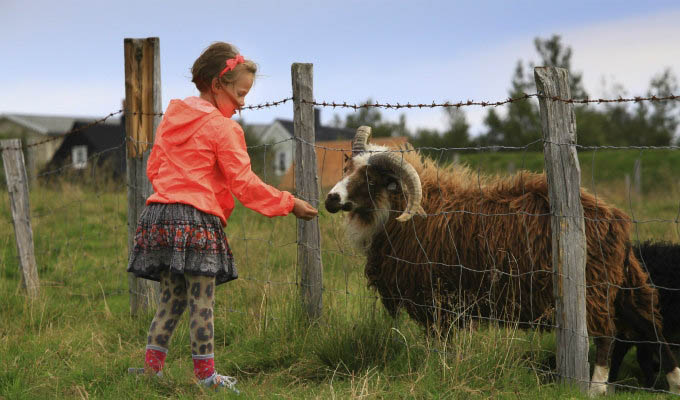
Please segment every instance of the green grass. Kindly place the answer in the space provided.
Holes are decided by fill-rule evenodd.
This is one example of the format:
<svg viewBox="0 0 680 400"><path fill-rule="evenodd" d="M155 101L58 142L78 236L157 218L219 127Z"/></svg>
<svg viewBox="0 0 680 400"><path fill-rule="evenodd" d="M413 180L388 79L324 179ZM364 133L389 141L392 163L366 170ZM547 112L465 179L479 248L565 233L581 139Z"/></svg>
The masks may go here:
<svg viewBox="0 0 680 400"><path fill-rule="evenodd" d="M647 239L668 240L680 243L680 227L677 222L680 215L680 151L664 149L660 150L610 150L584 151L577 153L581 170L581 184L584 188L623 210L636 221L633 239L642 240ZM461 154L458 161L483 174L493 174L504 175L523 169L539 172L543 171L544 165L543 152L492 152ZM635 190L635 170L640 166L640 191Z"/></svg>
<svg viewBox="0 0 680 400"><path fill-rule="evenodd" d="M667 188L660 186L661 183L672 184L676 189L680 183L680 151L664 149L657 150L613 150L579 151L578 156L582 174L582 185L591 190L602 184L609 185L623 186L627 174L633 182L637 162L641 166L641 178L642 191L646 193L660 192L665 193ZM544 170L544 160L543 153L538 151L516 152L499 151L497 152L468 153L458 156L460 161L468 164L471 168L486 173L505 173L522 169L539 172ZM534 145L531 150L539 150L538 145Z"/></svg>
<svg viewBox="0 0 680 400"><path fill-rule="evenodd" d="M341 216L320 212L324 272L323 319L310 325L300 310L297 288L296 222L293 216L270 219L238 206L227 229L241 278L217 289L215 316L216 365L221 372L238 377L242 398L412 398L435 399L499 398L504 399L586 398L579 393L556 384L546 372L554 352L554 335L484 324L476 329L451 330L445 342L428 337L405 314L393 319L386 315L375 294L364 287L363 259L350 248L346 240ZM0 190L0 399L85 398L97 399L232 398L232 394L207 392L194 385L186 316L178 326L170 346L164 380L127 375L127 367L142 365L146 334L152 314L130 317L127 290L127 197L122 185L83 186L64 183L50 188L38 186L31 191L32 222L41 287L41 297L29 302L22 290L7 194ZM601 151L594 154L582 153L583 185L636 216L636 237L679 241L677 225L679 160L674 152L643 152L643 194L635 194L623 187L625 173L631 173L635 155ZM507 163L541 169L541 154L499 153L461 155L461 160L488 172L507 171ZM636 386L640 372L630 353L621 374L625 384ZM612 397L618 399L656 398L662 395L624 390Z"/></svg>

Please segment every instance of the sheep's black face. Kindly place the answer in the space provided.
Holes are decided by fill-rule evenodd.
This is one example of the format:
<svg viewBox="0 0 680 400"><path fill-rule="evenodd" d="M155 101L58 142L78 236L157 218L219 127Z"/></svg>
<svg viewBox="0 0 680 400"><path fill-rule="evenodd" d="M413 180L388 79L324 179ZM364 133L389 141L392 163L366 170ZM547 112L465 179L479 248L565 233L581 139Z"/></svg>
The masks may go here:
<svg viewBox="0 0 680 400"><path fill-rule="evenodd" d="M350 202L345 202L343 205L340 195L337 193L329 193L326 199L325 204L326 209L331 213L335 213L341 210L346 211L351 211L354 205Z"/></svg>
<svg viewBox="0 0 680 400"><path fill-rule="evenodd" d="M332 213L336 213L341 210L351 211L352 207L352 203L348 199L348 193L347 188L350 178L353 174L353 162L351 158L345 155L343 170L343 174L345 177L334 186L328 194L325 201L325 208Z"/></svg>
<svg viewBox="0 0 680 400"><path fill-rule="evenodd" d="M332 213L336 213L341 210L342 206L341 199L340 195L337 193L329 193L325 201L325 209Z"/></svg>

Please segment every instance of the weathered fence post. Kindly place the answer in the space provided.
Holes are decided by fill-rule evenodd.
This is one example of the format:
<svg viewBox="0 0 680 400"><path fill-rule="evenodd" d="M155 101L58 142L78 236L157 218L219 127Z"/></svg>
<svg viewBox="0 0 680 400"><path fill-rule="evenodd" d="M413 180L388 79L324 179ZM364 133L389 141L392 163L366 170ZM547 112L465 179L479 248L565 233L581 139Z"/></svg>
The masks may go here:
<svg viewBox="0 0 680 400"><path fill-rule="evenodd" d="M315 120L313 104L309 103L313 101L313 64L295 63L291 67L294 104L294 132L296 140L295 155L295 184L297 196L310 202L313 206L318 207L319 195L316 154L314 145L315 141ZM310 319L316 319L321 316L322 308L322 266L320 240L320 232L317 218L310 221L298 220L297 238L298 242L299 282L299 288L303 307Z"/></svg>
<svg viewBox="0 0 680 400"><path fill-rule="evenodd" d="M125 88L125 105L126 157L128 195L128 251L132 249L136 226L139 216L145 205L146 198L152 194L153 189L146 175L146 165L154 139L154 135L161 118L162 107L161 98L160 55L159 38L152 37L143 39L124 38ZM131 315L135 315L140 311L146 311L158 298L158 283L139 278L130 273L128 277Z"/></svg>
<svg viewBox="0 0 680 400"><path fill-rule="evenodd" d="M16 245L21 269L22 283L30 299L39 296L39 281L34 251L33 235L30 217L28 178L20 139L9 139L0 141L0 147L2 151L2 155L15 233Z"/></svg>
<svg viewBox="0 0 680 400"><path fill-rule="evenodd" d="M571 99L567 69L551 67L537 67L534 71L538 92L544 142L544 153L551 209L553 280L556 308L555 312L556 332L557 373L564 382L576 385L584 392L588 389L589 376L588 351L588 335L586 323L586 284L585 277L586 247L584 215L580 197L580 167L575 146L576 142L576 123L572 104L550 98Z"/></svg>

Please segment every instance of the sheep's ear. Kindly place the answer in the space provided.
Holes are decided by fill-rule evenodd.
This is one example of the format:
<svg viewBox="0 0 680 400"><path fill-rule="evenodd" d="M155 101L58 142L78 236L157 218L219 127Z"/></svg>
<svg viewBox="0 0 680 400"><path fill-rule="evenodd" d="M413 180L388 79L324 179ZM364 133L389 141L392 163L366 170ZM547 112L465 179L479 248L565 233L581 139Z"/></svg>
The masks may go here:
<svg viewBox="0 0 680 400"><path fill-rule="evenodd" d="M387 181L386 188L388 192L396 193L400 193L402 191L401 182L400 182L398 177L392 174L390 174L387 179Z"/></svg>
<svg viewBox="0 0 680 400"><path fill-rule="evenodd" d="M401 185L398 178L394 172L388 169L378 166L370 165L367 172L383 185L387 191L396 193L401 192Z"/></svg>

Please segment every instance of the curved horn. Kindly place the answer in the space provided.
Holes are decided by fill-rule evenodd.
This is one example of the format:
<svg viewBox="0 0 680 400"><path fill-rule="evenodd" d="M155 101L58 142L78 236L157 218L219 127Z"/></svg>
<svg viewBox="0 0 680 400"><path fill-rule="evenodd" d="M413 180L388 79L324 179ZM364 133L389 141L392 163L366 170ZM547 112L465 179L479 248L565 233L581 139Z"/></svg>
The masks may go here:
<svg viewBox="0 0 680 400"><path fill-rule="evenodd" d="M365 151L366 145L371 134L371 126L360 126L357 130L354 138L352 142L352 157L353 157L360 153Z"/></svg>
<svg viewBox="0 0 680 400"><path fill-rule="evenodd" d="M414 214L424 215L425 213L421 205L422 195L422 191L421 182L418 174L411 164L404 160L403 157L395 153L387 152L382 152L373 155L368 159L368 164L386 168L395 172L404 184L402 188L407 198L407 205L405 211L396 219L402 223L410 219Z"/></svg>

